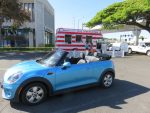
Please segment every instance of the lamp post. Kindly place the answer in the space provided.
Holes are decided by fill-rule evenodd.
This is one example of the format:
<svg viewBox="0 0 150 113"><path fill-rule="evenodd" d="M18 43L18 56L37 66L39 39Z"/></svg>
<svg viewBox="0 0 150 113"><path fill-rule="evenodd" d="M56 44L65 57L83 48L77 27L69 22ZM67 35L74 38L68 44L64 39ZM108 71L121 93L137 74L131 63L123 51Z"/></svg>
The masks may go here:
<svg viewBox="0 0 150 113"><path fill-rule="evenodd" d="M80 19L78 19L78 30L80 27Z"/></svg>

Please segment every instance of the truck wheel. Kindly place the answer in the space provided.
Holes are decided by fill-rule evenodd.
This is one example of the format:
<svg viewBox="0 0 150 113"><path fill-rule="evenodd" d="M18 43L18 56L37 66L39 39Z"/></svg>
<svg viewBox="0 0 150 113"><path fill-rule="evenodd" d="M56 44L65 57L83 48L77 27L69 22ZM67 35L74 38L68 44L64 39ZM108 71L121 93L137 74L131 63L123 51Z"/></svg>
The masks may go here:
<svg viewBox="0 0 150 113"><path fill-rule="evenodd" d="M150 50L147 51L147 56L149 56L150 58Z"/></svg>
<svg viewBox="0 0 150 113"><path fill-rule="evenodd" d="M44 85L40 83L32 83L34 84L30 84L26 87L25 88L22 92L21 97L23 103L26 104L31 105L35 105L40 103L46 99L47 95L47 91Z"/></svg>
<svg viewBox="0 0 150 113"><path fill-rule="evenodd" d="M130 54L132 53L132 49L130 47L128 50L129 55Z"/></svg>

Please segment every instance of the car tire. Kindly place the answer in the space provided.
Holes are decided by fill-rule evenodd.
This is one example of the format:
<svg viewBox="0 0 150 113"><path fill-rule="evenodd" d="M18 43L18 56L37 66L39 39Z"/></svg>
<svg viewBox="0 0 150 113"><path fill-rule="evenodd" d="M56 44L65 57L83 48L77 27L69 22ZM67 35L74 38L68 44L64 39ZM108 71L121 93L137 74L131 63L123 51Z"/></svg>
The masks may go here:
<svg viewBox="0 0 150 113"><path fill-rule="evenodd" d="M150 50L148 50L146 54L148 54L146 55L150 57Z"/></svg>
<svg viewBox="0 0 150 113"><path fill-rule="evenodd" d="M132 53L132 49L130 47L128 50L129 55L130 54Z"/></svg>
<svg viewBox="0 0 150 113"><path fill-rule="evenodd" d="M32 105L40 104L42 102L47 98L47 90L45 86L41 83L32 83L28 85L27 85L24 89L21 94L21 99L23 103L23 104Z"/></svg>
<svg viewBox="0 0 150 113"><path fill-rule="evenodd" d="M124 52L124 55L127 56L128 54L128 52Z"/></svg>
<svg viewBox="0 0 150 113"><path fill-rule="evenodd" d="M108 72L104 74L101 79L100 83L103 88L110 88L112 85L114 80L114 76L113 73L109 72Z"/></svg>

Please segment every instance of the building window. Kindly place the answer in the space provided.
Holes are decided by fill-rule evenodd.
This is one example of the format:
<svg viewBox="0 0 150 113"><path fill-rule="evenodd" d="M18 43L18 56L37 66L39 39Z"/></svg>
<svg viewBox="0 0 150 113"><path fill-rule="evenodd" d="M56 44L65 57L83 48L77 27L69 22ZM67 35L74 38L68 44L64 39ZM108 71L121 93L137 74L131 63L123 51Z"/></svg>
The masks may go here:
<svg viewBox="0 0 150 113"><path fill-rule="evenodd" d="M45 44L49 44L49 34L46 30L45 35Z"/></svg>
<svg viewBox="0 0 150 113"><path fill-rule="evenodd" d="M28 5L28 11L30 15L30 19L32 22L32 14L33 16L32 11L32 4L30 2Z"/></svg>
<svg viewBox="0 0 150 113"><path fill-rule="evenodd" d="M65 42L69 44L71 44L71 35L65 35Z"/></svg>
<svg viewBox="0 0 150 113"><path fill-rule="evenodd" d="M45 31L45 44L52 44L52 38L53 34L49 32Z"/></svg>
<svg viewBox="0 0 150 113"><path fill-rule="evenodd" d="M34 3L32 3L32 21L35 21L35 17L34 8Z"/></svg>
<svg viewBox="0 0 150 113"><path fill-rule="evenodd" d="M23 8L24 10L30 14L30 20L32 23L35 19L34 12L34 3L24 3Z"/></svg>
<svg viewBox="0 0 150 113"><path fill-rule="evenodd" d="M82 42L82 35L77 35L76 38L76 42Z"/></svg>
<svg viewBox="0 0 150 113"><path fill-rule="evenodd" d="M28 11L28 3L24 3L24 8L27 13Z"/></svg>

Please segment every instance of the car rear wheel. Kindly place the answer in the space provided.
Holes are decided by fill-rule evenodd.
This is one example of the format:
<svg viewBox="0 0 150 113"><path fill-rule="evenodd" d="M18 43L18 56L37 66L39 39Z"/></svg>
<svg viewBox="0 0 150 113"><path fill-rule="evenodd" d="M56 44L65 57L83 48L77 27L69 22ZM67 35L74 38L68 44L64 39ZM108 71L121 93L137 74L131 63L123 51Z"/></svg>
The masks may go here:
<svg viewBox="0 0 150 113"><path fill-rule="evenodd" d="M113 83L114 77L113 73L109 72L108 72L104 74L101 80L101 83L102 87L107 88L111 87Z"/></svg>
<svg viewBox="0 0 150 113"><path fill-rule="evenodd" d="M150 50L148 51L147 52L147 56L149 56L150 58Z"/></svg>
<svg viewBox="0 0 150 113"><path fill-rule="evenodd" d="M21 97L22 101L24 104L33 105L38 104L42 102L46 99L47 95L47 91L44 85L40 83L32 83L34 84L30 84L26 87L25 88L22 92L22 96Z"/></svg>
<svg viewBox="0 0 150 113"><path fill-rule="evenodd" d="M132 53L132 49L130 47L128 50L129 55L130 54Z"/></svg>

